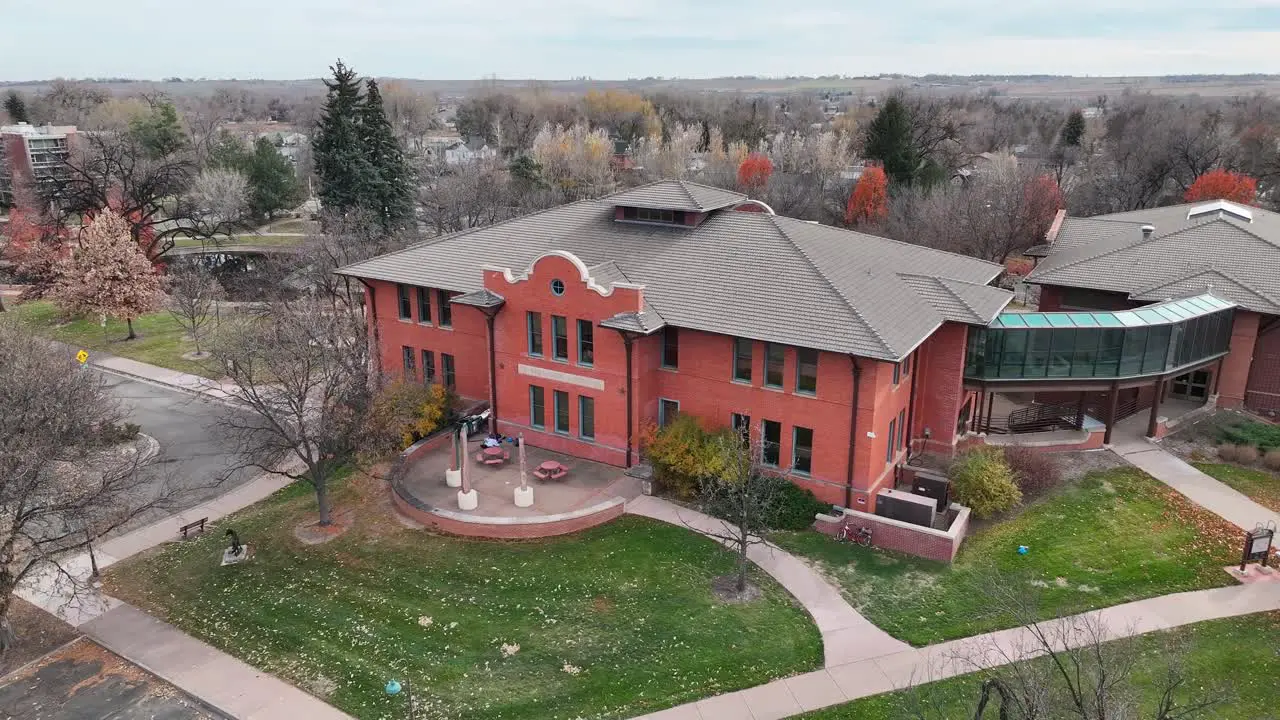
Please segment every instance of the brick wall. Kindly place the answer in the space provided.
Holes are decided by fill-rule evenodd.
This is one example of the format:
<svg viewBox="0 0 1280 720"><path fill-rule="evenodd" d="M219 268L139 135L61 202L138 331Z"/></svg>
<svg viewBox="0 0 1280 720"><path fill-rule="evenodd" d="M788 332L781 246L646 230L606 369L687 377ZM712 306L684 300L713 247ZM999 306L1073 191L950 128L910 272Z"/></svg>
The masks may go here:
<svg viewBox="0 0 1280 720"><path fill-rule="evenodd" d="M1260 318L1259 314L1247 311L1238 310L1235 314L1230 345L1230 353L1225 357L1222 368L1222 376L1218 384L1218 406L1226 408L1243 408L1257 338Z"/></svg>
<svg viewBox="0 0 1280 720"><path fill-rule="evenodd" d="M423 371L422 350L433 351L437 378L441 378L443 370L442 354L452 354L455 364L456 392L466 399L483 400L488 399L487 333L483 314L476 309L464 306L452 306L452 327L441 326L438 294L430 288L431 322L423 322L419 316L416 289L410 288L411 319L399 319L397 284L378 281L368 281L374 289L373 303L377 319L377 334L381 346L376 355L384 372L395 376L403 371L402 347L413 348L416 374Z"/></svg>
<svg viewBox="0 0 1280 720"><path fill-rule="evenodd" d="M917 439L916 448L927 452L948 456L953 454L958 440L957 421L964 404L975 402L974 394L963 388L963 373L967 336L967 326L949 322L944 324L918 350L920 372L916 414L913 423L912 436ZM929 430L930 438L927 442L923 441L925 428Z"/></svg>
<svg viewBox="0 0 1280 720"><path fill-rule="evenodd" d="M410 518L437 531L459 536L498 539L528 539L549 537L573 533L602 524L621 516L624 512L625 506L623 502L611 502L603 503L580 513L571 513L561 519L549 520L537 517L515 518L491 518L475 517L464 520L452 513L443 514L419 507L394 490L393 485L392 499L398 510Z"/></svg>
<svg viewBox="0 0 1280 720"><path fill-rule="evenodd" d="M1263 316L1260 325L1260 334L1257 339L1248 382L1245 404L1249 409L1260 412L1280 412L1280 318L1273 316Z"/></svg>
<svg viewBox="0 0 1280 720"><path fill-rule="evenodd" d="M872 530L872 546L948 563L952 562L967 532L970 514L969 509L953 503L950 508L958 513L948 531L934 530L854 510L845 510L840 517L819 514L814 527L819 532L834 537L843 525L848 525L851 531L866 527Z"/></svg>

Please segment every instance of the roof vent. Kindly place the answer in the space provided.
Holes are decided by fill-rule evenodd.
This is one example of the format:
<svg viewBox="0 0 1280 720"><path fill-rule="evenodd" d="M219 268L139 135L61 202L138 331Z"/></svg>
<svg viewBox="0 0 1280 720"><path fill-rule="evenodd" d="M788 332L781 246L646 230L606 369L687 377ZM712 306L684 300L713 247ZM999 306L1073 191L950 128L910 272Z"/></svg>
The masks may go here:
<svg viewBox="0 0 1280 720"><path fill-rule="evenodd" d="M1202 218L1214 215L1221 217L1229 217L1249 223L1253 222L1253 214L1249 208L1224 200L1219 200L1189 208L1187 216L1187 220Z"/></svg>
<svg viewBox="0 0 1280 720"><path fill-rule="evenodd" d="M1141 228L1143 240L1149 240L1152 236L1155 230L1155 226L1150 224L1143 224Z"/></svg>

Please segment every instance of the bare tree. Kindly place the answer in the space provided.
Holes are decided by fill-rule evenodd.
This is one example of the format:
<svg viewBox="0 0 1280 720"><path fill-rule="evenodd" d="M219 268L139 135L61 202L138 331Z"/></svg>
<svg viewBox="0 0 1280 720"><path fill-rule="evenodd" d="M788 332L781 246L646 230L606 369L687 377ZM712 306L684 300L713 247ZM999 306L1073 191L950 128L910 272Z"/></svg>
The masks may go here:
<svg viewBox="0 0 1280 720"><path fill-rule="evenodd" d="M100 376L77 365L71 357L14 322L0 321L0 395L4 400L0 416L0 556L0 652L16 640L6 617L15 590L25 581L40 577L44 588L57 587L58 594L72 599L89 589L78 562L90 544L149 513L169 508L174 496L168 485L139 471L144 461L137 452L125 453L102 447L100 430L124 421L124 411L114 402Z"/></svg>
<svg viewBox="0 0 1280 720"><path fill-rule="evenodd" d="M331 214L324 219L325 232L309 234L294 256L283 256L278 265L267 269L269 276L274 276L276 286L282 288L289 286L307 290L317 301L326 304L331 311L341 311L361 318L363 311L363 287L357 280L334 274L337 269L403 248L422 237L411 231L401 230L387 234L374 216L353 212L345 215Z"/></svg>
<svg viewBox="0 0 1280 720"><path fill-rule="evenodd" d="M699 496L702 509L721 520L722 531L701 531L728 546L737 556L736 591L741 594L747 590L748 552L751 546L765 544L769 518L774 517L780 498L780 482L764 472L762 461L765 450L760 440L755 441L733 433L723 433L715 437L716 449L724 459L724 471L722 475L705 477L700 481Z"/></svg>
<svg viewBox="0 0 1280 720"><path fill-rule="evenodd" d="M201 342L205 328L214 317L217 303L225 294L221 285L208 269L199 263L171 273L169 280L169 296L166 304L170 313L189 334L195 346L195 357L202 358L208 356L201 348Z"/></svg>
<svg viewBox="0 0 1280 720"><path fill-rule="evenodd" d="M358 315L311 303L275 303L268 312L222 322L210 350L230 381L229 395L249 412L226 412L218 421L237 441L244 464L311 484L316 494L320 525L330 525L329 483L337 470L357 457L372 400L368 346L364 322ZM301 463L302 473L284 469Z"/></svg>
<svg viewBox="0 0 1280 720"><path fill-rule="evenodd" d="M191 188L189 200L193 219L198 223L210 226L237 223L249 214L249 186L246 177L236 170L224 169L209 169L201 172L195 179Z"/></svg>

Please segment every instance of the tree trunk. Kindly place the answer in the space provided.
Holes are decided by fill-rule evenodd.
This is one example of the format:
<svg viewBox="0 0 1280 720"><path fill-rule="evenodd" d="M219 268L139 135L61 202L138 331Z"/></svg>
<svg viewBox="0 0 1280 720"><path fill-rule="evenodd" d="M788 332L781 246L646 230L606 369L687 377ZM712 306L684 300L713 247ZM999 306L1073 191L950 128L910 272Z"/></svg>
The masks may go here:
<svg viewBox="0 0 1280 720"><path fill-rule="evenodd" d="M748 557L747 559L748 539L745 535L741 539L741 543L739 552L736 588L739 593L743 593L746 591L747 583Z"/></svg>
<svg viewBox="0 0 1280 720"><path fill-rule="evenodd" d="M329 502L327 492L327 482L318 474L313 472L313 478L317 478L315 485L319 515L319 525L323 527L329 526L331 522Z"/></svg>
<svg viewBox="0 0 1280 720"><path fill-rule="evenodd" d="M9 581L7 572L4 580L0 580L0 656L11 648L15 646L17 641L16 634L11 625L8 616L15 587L15 583Z"/></svg>
<svg viewBox="0 0 1280 720"><path fill-rule="evenodd" d="M0 295L0 313L2 313L6 312L6 309L3 301L3 297L1 293Z"/></svg>
<svg viewBox="0 0 1280 720"><path fill-rule="evenodd" d="M128 318L126 319L128 330L127 340L133 340L137 338L132 322L132 318Z"/></svg>

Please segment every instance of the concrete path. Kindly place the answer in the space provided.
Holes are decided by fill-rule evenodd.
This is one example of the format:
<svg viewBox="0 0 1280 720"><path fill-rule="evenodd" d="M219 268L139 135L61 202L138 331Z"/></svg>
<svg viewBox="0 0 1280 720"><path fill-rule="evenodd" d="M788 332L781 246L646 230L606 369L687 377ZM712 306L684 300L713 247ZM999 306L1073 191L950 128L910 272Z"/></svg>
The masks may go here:
<svg viewBox="0 0 1280 720"><path fill-rule="evenodd" d="M343 720L349 716L267 673L262 672L126 604L121 604L98 618L81 626L82 631L105 647L200 699L227 716L241 720L276 720L280 718L306 718L310 720Z"/></svg>
<svg viewBox="0 0 1280 720"><path fill-rule="evenodd" d="M93 367L109 372L158 384L171 388L217 400L232 401L237 385L212 380L201 376L185 373L124 358L94 352L90 352L89 364Z"/></svg>
<svg viewBox="0 0 1280 720"><path fill-rule="evenodd" d="M865 697L972 672L984 667L993 667L1036 656L1038 646L1028 628L1016 628L837 665L743 690L698 701L639 717L635 720L776 720ZM1111 637L1145 633L1198 622L1280 609L1280 583L1260 583L1169 595L1112 607L1038 625L1057 646L1081 647L1092 642L1088 628L1103 624Z"/></svg>
<svg viewBox="0 0 1280 720"><path fill-rule="evenodd" d="M789 591L811 615L823 638L825 665L829 667L911 650L909 645L892 637L868 621L849 605L838 589L802 560L771 544L752 546L748 551L749 559L768 573ZM627 503L626 512L689 528L705 534L709 531L724 533L726 525L724 521L652 496L641 496Z"/></svg>
<svg viewBox="0 0 1280 720"><path fill-rule="evenodd" d="M1241 493L1200 471L1143 437L1126 434L1113 440L1112 450L1128 462L1151 475L1200 506L1220 516L1243 530L1252 530L1260 523L1273 523L1280 528L1280 514L1260 505Z"/></svg>

